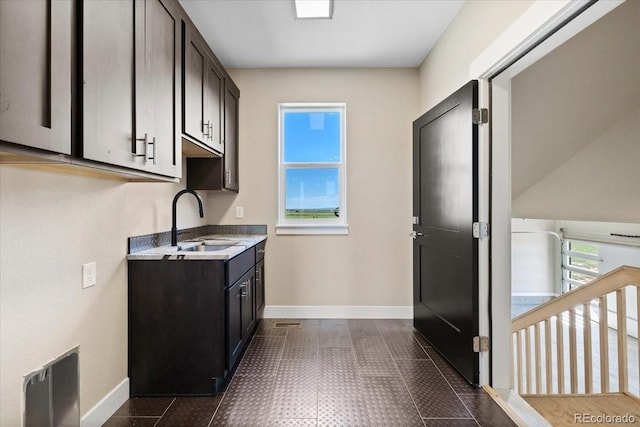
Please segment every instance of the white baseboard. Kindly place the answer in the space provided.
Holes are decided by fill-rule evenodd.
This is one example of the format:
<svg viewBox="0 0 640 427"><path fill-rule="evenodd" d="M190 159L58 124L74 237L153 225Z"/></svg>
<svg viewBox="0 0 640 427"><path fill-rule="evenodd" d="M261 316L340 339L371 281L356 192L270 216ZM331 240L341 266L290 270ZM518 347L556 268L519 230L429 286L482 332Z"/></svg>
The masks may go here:
<svg viewBox="0 0 640 427"><path fill-rule="evenodd" d="M264 311L264 318L279 319L359 319L413 319L413 306L282 306L266 305Z"/></svg>
<svg viewBox="0 0 640 427"><path fill-rule="evenodd" d="M101 427L129 398L130 393L129 378L126 378L112 390L99 402L84 415L81 420L81 427Z"/></svg>

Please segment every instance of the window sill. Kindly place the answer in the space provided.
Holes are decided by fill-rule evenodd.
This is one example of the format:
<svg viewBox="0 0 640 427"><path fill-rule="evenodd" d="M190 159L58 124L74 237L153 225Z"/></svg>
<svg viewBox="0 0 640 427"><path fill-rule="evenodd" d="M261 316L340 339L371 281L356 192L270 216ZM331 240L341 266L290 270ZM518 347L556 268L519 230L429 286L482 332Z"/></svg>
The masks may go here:
<svg viewBox="0 0 640 427"><path fill-rule="evenodd" d="M345 224L301 224L276 224L276 235L349 235L349 227Z"/></svg>

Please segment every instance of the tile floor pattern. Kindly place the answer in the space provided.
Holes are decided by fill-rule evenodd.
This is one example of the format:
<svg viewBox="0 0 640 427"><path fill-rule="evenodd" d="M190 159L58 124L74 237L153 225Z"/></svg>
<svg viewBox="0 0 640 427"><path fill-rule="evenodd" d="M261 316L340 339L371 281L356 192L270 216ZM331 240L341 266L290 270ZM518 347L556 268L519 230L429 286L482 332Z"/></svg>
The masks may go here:
<svg viewBox="0 0 640 427"><path fill-rule="evenodd" d="M266 319L260 325L225 393L214 397L166 398L131 398L105 423L106 427L131 426L182 426L186 427L211 426L481 426L516 426L484 390L473 388L461 378L411 325L411 320L300 320L301 327L274 328L276 320Z"/></svg>

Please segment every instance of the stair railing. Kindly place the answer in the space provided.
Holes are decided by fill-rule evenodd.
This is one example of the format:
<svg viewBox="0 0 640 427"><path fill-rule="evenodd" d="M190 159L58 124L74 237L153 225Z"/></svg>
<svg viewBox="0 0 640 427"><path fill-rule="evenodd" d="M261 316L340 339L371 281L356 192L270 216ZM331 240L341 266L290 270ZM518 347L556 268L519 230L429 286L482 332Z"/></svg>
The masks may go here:
<svg viewBox="0 0 640 427"><path fill-rule="evenodd" d="M627 331L627 298L631 297L630 304L635 303L636 314L640 309L640 268L622 266L578 288L564 294L512 320L513 358L513 387L520 394L589 394L619 392L629 394L628 338ZM610 346L614 340L617 345L616 360L610 361ZM610 365L616 365L617 375L610 376ZM640 315L636 325L640 331ZM564 343L568 338L568 352ZM592 333L592 329L597 329L597 333ZM640 339L638 351L640 355Z"/></svg>

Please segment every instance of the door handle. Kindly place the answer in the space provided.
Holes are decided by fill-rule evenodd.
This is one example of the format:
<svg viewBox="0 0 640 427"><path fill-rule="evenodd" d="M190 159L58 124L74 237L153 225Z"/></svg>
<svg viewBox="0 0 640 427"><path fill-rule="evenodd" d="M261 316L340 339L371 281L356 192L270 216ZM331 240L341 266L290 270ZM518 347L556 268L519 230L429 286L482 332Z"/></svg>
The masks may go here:
<svg viewBox="0 0 640 427"><path fill-rule="evenodd" d="M421 232L412 231L409 235L411 237L415 240L416 239L419 237L421 237L426 236Z"/></svg>

